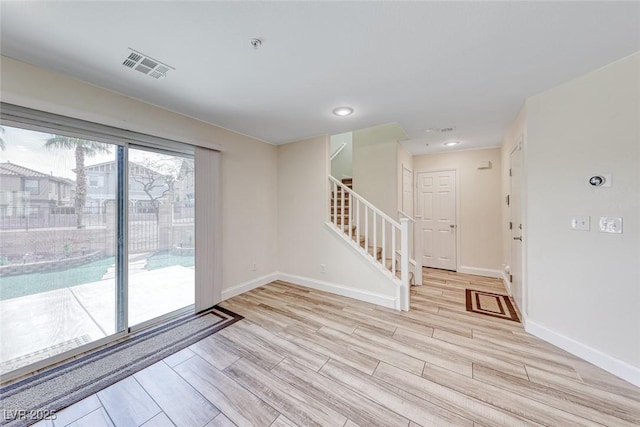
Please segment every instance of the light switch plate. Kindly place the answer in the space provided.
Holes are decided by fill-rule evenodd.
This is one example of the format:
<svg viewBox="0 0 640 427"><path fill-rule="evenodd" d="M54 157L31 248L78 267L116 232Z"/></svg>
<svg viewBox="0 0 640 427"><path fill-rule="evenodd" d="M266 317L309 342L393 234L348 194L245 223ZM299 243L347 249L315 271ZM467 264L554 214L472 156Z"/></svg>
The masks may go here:
<svg viewBox="0 0 640 427"><path fill-rule="evenodd" d="M620 217L601 217L599 221L599 228L601 232L618 234L622 234L622 229L623 219Z"/></svg>
<svg viewBox="0 0 640 427"><path fill-rule="evenodd" d="M590 216L575 216L574 218L573 216L571 223L571 227L573 230L580 231L589 231L590 229Z"/></svg>

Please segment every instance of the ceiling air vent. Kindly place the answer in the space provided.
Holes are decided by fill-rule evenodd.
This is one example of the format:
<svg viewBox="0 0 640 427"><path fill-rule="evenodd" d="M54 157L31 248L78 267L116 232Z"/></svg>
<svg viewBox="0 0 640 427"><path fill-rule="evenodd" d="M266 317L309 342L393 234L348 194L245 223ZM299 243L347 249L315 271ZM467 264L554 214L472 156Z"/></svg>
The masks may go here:
<svg viewBox="0 0 640 427"><path fill-rule="evenodd" d="M456 129L453 127L447 127L445 128L441 128L440 131L442 133L450 132Z"/></svg>
<svg viewBox="0 0 640 427"><path fill-rule="evenodd" d="M122 64L126 67L133 69L156 79L166 76L166 73L170 70L175 70L175 68L147 56L139 52L129 48L128 56L125 58Z"/></svg>

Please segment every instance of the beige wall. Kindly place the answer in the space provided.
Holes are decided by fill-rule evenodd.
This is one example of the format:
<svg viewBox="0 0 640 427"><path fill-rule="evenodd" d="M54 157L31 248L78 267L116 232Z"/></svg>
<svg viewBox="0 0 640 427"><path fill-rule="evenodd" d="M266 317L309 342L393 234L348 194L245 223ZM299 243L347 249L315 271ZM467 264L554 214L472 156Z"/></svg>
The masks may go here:
<svg viewBox="0 0 640 427"><path fill-rule="evenodd" d="M2 101L14 104L189 143L211 148L222 147L223 223L223 289L266 275L277 270L277 251L275 247L277 240L277 150L275 146L181 115L141 102L117 93L102 89L61 74L2 57L1 76ZM254 262L258 266L255 272L250 268Z"/></svg>
<svg viewBox="0 0 640 427"><path fill-rule="evenodd" d="M332 135L330 139L330 155L340 148L342 144L346 144L343 149L339 152L331 162L331 175L337 179L340 180L346 177L352 177L352 161L353 153L352 132L341 133L343 134Z"/></svg>
<svg viewBox="0 0 640 427"><path fill-rule="evenodd" d="M359 194L393 219L398 218L398 168L397 164L399 141L407 139L407 135L397 123L390 123L359 130L353 132L353 189Z"/></svg>
<svg viewBox="0 0 640 427"><path fill-rule="evenodd" d="M575 350L588 352L634 376L640 386L640 52L575 80L530 98L526 103L527 143L525 148L527 205L528 215L527 228L529 320L558 337L569 337ZM602 216L623 217L623 234L609 234L598 232L598 219ZM586 182L590 175L612 173L612 186L608 188L592 188ZM571 218L576 215L591 215L591 232L571 231Z"/></svg>
<svg viewBox="0 0 640 427"><path fill-rule="evenodd" d="M397 174L397 166L396 161L398 144L395 140L376 142L370 142L363 138L358 132L354 132L353 145L353 189L364 198L392 218L397 218L397 186L396 182Z"/></svg>
<svg viewBox="0 0 640 427"><path fill-rule="evenodd" d="M278 250L280 259L279 271L311 280L325 282L351 289L357 292L379 295L389 298L395 298L395 287L368 261L325 225L328 219L329 184L327 178L329 170L328 159L329 137L318 137L311 139L278 146L278 225L279 229ZM326 272L321 274L321 264L325 266Z"/></svg>
<svg viewBox="0 0 640 427"><path fill-rule="evenodd" d="M460 203L458 207L459 222L457 228L459 235L459 253L458 266L459 270L479 274L498 274L501 268L502 254L502 222L501 203L502 199L501 176L501 148L490 149L459 151L413 157L414 174L421 171L431 171L455 169L459 192L457 196ZM479 170L478 166L481 161L491 161L491 168Z"/></svg>
<svg viewBox="0 0 640 427"><path fill-rule="evenodd" d="M397 209L402 211L403 199L403 166L413 172L413 156L401 145L397 143L397 163L396 167L397 175L396 179L397 181ZM413 207L413 192L409 197L410 203L409 201L410 208L405 213L412 217L414 216ZM400 218L399 213L396 218Z"/></svg>

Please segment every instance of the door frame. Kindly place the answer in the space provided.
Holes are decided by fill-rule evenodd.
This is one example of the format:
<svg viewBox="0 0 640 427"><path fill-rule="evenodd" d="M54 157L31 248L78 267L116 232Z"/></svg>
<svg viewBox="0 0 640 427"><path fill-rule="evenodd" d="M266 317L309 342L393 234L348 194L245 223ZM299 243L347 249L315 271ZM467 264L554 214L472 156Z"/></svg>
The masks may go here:
<svg viewBox="0 0 640 427"><path fill-rule="evenodd" d="M526 321L528 310L528 303L527 258L528 237L527 224L527 215L526 180L525 143L524 134L521 133L518 137L514 146L509 153L509 168L512 172L512 154L520 149L520 219L522 226L521 234L523 237L521 244L520 265L521 269L522 303L522 307L518 307L524 324ZM509 258L511 266L513 262L511 255L514 243L512 239L511 230L509 230L510 251ZM509 174L509 196L512 192L511 182L513 177ZM511 287L513 283L509 282L507 287L510 295L512 295ZM509 207L509 220L512 221L511 213L512 205L510 202Z"/></svg>
<svg viewBox="0 0 640 427"><path fill-rule="evenodd" d="M402 162L401 189L401 195L400 206L404 213L411 215L412 219L415 215L415 188L416 190L415 181L415 175L413 170L403 163ZM404 209L405 196L404 195L404 171L408 171L411 175L412 182L411 191L412 192L411 197L412 209L409 211Z"/></svg>
<svg viewBox="0 0 640 427"><path fill-rule="evenodd" d="M418 194L417 190L418 186L417 176L421 173L453 172L455 175L455 193L456 191L455 200L455 217L456 227L455 225L456 236L455 240L456 246L456 273L460 268L460 259L461 255L460 240L460 182L458 168L454 166L454 168L420 169L414 171L414 218L421 218L416 214L417 198ZM418 226L418 221L416 221L415 233L416 243L416 252L419 248L421 256L423 251L422 240L419 236L421 235L421 226Z"/></svg>

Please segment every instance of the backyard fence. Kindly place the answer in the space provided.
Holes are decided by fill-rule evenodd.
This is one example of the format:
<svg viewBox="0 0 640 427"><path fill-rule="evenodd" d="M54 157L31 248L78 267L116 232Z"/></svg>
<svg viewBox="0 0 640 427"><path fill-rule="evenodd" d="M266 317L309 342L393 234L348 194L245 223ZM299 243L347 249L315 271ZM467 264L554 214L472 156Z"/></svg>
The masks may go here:
<svg viewBox="0 0 640 427"><path fill-rule="evenodd" d="M48 228L77 227L77 216L73 207L21 206L8 206L2 208L2 214L0 217L0 229L4 230ZM104 208L96 207L88 207L83 210L83 223L85 227L104 226L106 219L106 212Z"/></svg>
<svg viewBox="0 0 640 427"><path fill-rule="evenodd" d="M0 218L0 255L8 259L10 263L24 262L25 257L48 258L63 257L74 251L100 251L108 256L113 256L116 246L116 227L115 206L108 203L106 207L91 207L84 210L83 223L85 228L77 229L77 218L74 207L53 208L45 207L10 207L3 209ZM171 250L175 247L182 248L194 247L194 208L165 203L155 207L147 207L143 210L130 206L128 213L128 251L133 254L138 253Z"/></svg>

